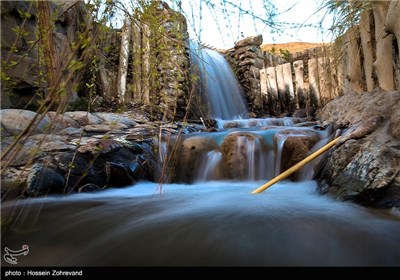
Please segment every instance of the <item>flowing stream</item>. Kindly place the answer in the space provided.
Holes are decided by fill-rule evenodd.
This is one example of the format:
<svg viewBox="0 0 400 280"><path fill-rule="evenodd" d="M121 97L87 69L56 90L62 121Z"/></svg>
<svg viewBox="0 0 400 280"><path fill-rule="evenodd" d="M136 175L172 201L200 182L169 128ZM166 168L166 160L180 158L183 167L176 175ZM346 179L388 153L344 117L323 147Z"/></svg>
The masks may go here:
<svg viewBox="0 0 400 280"><path fill-rule="evenodd" d="M400 265L400 218L383 210L372 210L350 203L339 202L315 193L316 184L313 180L296 183L286 181L276 184L260 195L251 195L250 191L264 182L211 181L188 185L172 184L163 186L163 193L158 192L158 184L145 182L129 188L109 190L94 194L75 194L68 197L53 197L23 200L12 203L6 202L2 207L3 213L14 214L11 228L3 235L2 245L17 249L24 244L29 245L29 254L18 258L18 265L51 266L85 266L145 266L150 265L163 266L167 265L180 266L186 265L215 266L237 265L244 266L276 266L287 265L328 266L359 266Z"/></svg>

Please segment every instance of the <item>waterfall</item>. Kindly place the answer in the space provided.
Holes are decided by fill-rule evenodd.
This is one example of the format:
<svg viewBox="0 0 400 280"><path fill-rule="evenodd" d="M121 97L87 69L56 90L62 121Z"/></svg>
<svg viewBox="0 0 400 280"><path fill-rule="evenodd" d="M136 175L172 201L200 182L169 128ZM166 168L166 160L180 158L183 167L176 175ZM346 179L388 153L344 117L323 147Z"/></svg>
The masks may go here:
<svg viewBox="0 0 400 280"><path fill-rule="evenodd" d="M262 144L260 139L256 138L247 142L247 152L246 150L248 162L248 174L247 179L253 181L264 179L266 179L268 175L267 172L268 168L267 164L268 160L267 154L262 151Z"/></svg>
<svg viewBox="0 0 400 280"><path fill-rule="evenodd" d="M200 167L198 172L196 181L199 182L203 182L215 180L222 179L220 176L221 171L220 173L221 168L219 168L221 164L222 160L222 156L221 152L217 151L210 151L206 153L201 161Z"/></svg>
<svg viewBox="0 0 400 280"><path fill-rule="evenodd" d="M201 47L195 47L195 44L191 43L191 57L194 67L193 71L199 75L199 89L202 97L207 104L212 117L210 118L227 120L238 119L247 117L247 110L241 88L235 76L228 63L222 55L213 50Z"/></svg>
<svg viewBox="0 0 400 280"><path fill-rule="evenodd" d="M275 172L274 176L278 176L281 172L282 154L284 146L286 139L286 137L281 135L278 135L277 140L277 147L275 163Z"/></svg>

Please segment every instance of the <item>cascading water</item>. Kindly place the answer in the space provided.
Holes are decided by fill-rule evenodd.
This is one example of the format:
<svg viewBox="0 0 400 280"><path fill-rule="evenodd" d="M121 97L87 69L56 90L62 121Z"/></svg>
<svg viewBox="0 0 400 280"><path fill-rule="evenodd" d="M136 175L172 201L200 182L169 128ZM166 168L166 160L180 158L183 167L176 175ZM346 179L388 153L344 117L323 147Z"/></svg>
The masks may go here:
<svg viewBox="0 0 400 280"><path fill-rule="evenodd" d="M217 151L209 151L204 155L202 161L201 159L200 167L196 176L196 181L199 182L203 182L221 179L223 179L221 176L221 172L219 168L221 164L222 160L222 156L221 152Z"/></svg>
<svg viewBox="0 0 400 280"><path fill-rule="evenodd" d="M317 126L296 127L283 125L279 126L274 125L258 126L268 121L264 120L256 123L254 119L225 122L225 126L234 128L226 129L221 129L217 132L209 133L195 133L183 136L181 145L187 148L179 151L178 155L179 161L176 170L193 170L193 172L185 172L185 176L177 176L176 181L186 183L210 180L239 180L246 181L269 180L276 176L296 162L291 163L291 157L298 158L307 156L307 151L314 146L318 147L323 143L329 140L332 132L329 127L322 130ZM306 168L307 173L298 174L297 179L312 179L314 162ZM284 124L283 120L276 119L273 123Z"/></svg>
<svg viewBox="0 0 400 280"><path fill-rule="evenodd" d="M247 110L241 89L239 84L228 63L222 55L213 50L201 47L191 42L191 58L194 66L193 69L199 75L201 96L206 100L209 109L211 113L211 118L216 119L229 120L247 117Z"/></svg>

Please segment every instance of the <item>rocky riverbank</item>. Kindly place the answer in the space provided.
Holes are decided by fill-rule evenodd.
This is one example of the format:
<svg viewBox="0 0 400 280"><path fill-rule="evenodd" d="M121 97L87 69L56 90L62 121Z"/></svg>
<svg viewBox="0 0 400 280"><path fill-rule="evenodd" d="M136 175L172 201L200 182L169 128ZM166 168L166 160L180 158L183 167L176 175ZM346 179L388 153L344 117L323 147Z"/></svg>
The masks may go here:
<svg viewBox="0 0 400 280"><path fill-rule="evenodd" d="M3 165L8 162L7 167L3 172L1 178L1 187L2 199L11 199L16 197L37 196L53 193L65 193L94 191L112 187L120 187L134 184L137 180L149 180L154 181L155 151L159 134L173 135L205 130L204 126L195 124L169 123L159 121L151 122L148 117L140 113L132 111L121 114L111 113L91 113L83 111L76 111L59 115L54 112L47 113L37 126L32 135L26 138L19 150L14 156L10 153L4 158ZM36 114L31 111L15 109L0 110L2 133L2 155L12 145L15 139L29 124Z"/></svg>
<svg viewBox="0 0 400 280"><path fill-rule="evenodd" d="M321 193L327 193L339 199L352 200L363 204L383 207L400 206L400 91L386 92L349 93L334 100L328 104L319 112L318 117L324 122L333 124L335 128L344 130L344 141L336 147L326 156L326 160L317 177Z"/></svg>

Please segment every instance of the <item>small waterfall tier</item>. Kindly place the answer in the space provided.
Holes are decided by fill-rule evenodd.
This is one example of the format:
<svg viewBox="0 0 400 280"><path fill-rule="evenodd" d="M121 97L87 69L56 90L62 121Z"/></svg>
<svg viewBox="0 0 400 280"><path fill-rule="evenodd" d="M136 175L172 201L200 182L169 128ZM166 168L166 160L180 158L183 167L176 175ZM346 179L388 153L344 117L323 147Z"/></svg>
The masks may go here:
<svg viewBox="0 0 400 280"><path fill-rule="evenodd" d="M195 75L198 75L199 81L199 90L203 100L205 101L210 112L210 118L217 119L228 120L246 118L247 116L247 107L243 97L242 90L230 66L223 56L217 52L213 50L201 47L196 47L198 46L191 42L191 57Z"/></svg>
<svg viewBox="0 0 400 280"><path fill-rule="evenodd" d="M301 119L281 118L283 119L253 119L222 122L222 128L215 132L200 132L182 136L170 142L166 150L176 151L174 165L168 169L174 171L175 177L172 181L188 183L216 180L237 180L246 181L269 180L308 156L311 152L327 143L332 135L332 130L329 126L325 128L313 123L301 122ZM291 178L296 180L309 179L313 176L314 165L319 161L316 160L303 168Z"/></svg>

